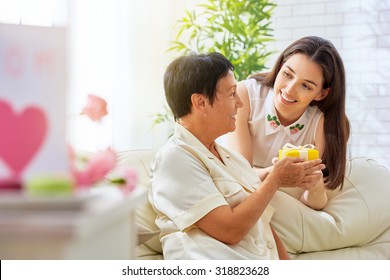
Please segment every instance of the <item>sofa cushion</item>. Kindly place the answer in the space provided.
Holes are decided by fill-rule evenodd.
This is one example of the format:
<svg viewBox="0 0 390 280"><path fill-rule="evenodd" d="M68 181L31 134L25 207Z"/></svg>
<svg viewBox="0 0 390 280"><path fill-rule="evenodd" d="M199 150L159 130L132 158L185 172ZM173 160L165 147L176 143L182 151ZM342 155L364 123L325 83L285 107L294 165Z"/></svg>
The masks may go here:
<svg viewBox="0 0 390 280"><path fill-rule="evenodd" d="M390 195L390 175L389 171L372 160L361 158L350 159L343 190L328 191L329 201L327 206L321 211L316 211L306 206L299 201L301 190L297 189L290 189L277 192L271 203L276 208L271 222L294 259L390 259L390 206L388 202ZM139 245L136 253L138 259L161 259L163 255L159 235L159 230L155 223L156 215L148 201L147 202L136 210L136 220L138 225ZM133 150L119 153L119 165L131 166L137 169L139 176L139 186L148 190L150 186L151 173L150 166L154 154L153 150Z"/></svg>
<svg viewBox="0 0 390 280"><path fill-rule="evenodd" d="M376 239L366 245L349 247L332 250L319 251L315 252L310 252L292 255L292 259L303 260L328 260L332 259L345 260L390 260L390 229L388 229Z"/></svg>
<svg viewBox="0 0 390 280"><path fill-rule="evenodd" d="M353 246L364 246L372 242L386 231L390 231L390 205L389 201L390 193L390 172L385 168L379 165L375 161L363 158L353 158L349 163L343 190L328 191L329 202L325 208L320 211L313 210L299 201L301 191L291 190L289 195L285 191L278 191L270 203L276 209L271 222L290 253L294 254L306 252L329 250Z"/></svg>
<svg viewBox="0 0 390 280"><path fill-rule="evenodd" d="M149 202L148 201L136 208L136 221L138 228L138 243L143 245L143 250L139 251L143 254L148 254L153 255L162 253L162 248L159 239L159 235L160 231L155 222L156 215ZM136 169L138 173L138 187L145 188L146 192L149 190L151 177L150 165L154 154L154 150L132 150L128 151L123 151L118 153L118 168L125 166L130 166ZM115 169L111 174L115 174Z"/></svg>

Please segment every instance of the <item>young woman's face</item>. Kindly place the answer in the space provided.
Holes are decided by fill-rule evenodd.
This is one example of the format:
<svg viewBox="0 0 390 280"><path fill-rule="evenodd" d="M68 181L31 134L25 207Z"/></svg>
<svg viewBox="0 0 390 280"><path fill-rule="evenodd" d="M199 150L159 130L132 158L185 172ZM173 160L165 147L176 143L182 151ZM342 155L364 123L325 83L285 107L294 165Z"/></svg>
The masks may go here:
<svg viewBox="0 0 390 280"><path fill-rule="evenodd" d="M222 135L235 130L236 126L236 118L237 110L243 106L243 104L236 91L237 84L232 71L229 71L229 73L218 81L216 88L216 97L214 101L208 116L209 116L213 123L217 134Z"/></svg>
<svg viewBox="0 0 390 280"><path fill-rule="evenodd" d="M329 92L329 89L323 89L323 73L321 67L307 56L299 53L291 56L282 66L276 78L274 86L274 101L276 110L277 110L279 119L284 126L291 124L300 118L306 109L313 100L319 101L325 98Z"/></svg>

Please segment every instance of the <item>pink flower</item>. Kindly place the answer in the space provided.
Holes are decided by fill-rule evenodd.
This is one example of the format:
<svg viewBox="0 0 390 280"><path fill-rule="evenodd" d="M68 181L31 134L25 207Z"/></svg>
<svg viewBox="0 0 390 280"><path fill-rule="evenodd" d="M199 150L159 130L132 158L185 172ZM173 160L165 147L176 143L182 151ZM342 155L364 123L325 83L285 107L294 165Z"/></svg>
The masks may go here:
<svg viewBox="0 0 390 280"><path fill-rule="evenodd" d="M299 128L292 128L294 129L290 129L290 134L293 135L297 133L298 131L299 133Z"/></svg>
<svg viewBox="0 0 390 280"><path fill-rule="evenodd" d="M277 123L275 121L271 121L270 124L270 125L273 129L277 129L278 127Z"/></svg>
<svg viewBox="0 0 390 280"><path fill-rule="evenodd" d="M107 103L104 99L100 97L95 95L89 94L88 97L88 102L86 106L82 110L81 114L87 115L92 121L97 121L101 120L104 116L108 114L107 109Z"/></svg>
<svg viewBox="0 0 390 280"><path fill-rule="evenodd" d="M77 186L82 187L92 186L94 184L105 179L105 177L116 165L117 159L116 155L112 149L108 148L107 150L98 152L94 154L89 158L85 158L84 166L78 168L75 166L72 167L72 172L76 182Z"/></svg>
<svg viewBox="0 0 390 280"><path fill-rule="evenodd" d="M131 192L135 189L138 179L138 175L135 169L130 167L123 167L117 171L115 177L109 180L112 184L118 185L121 187L124 194L127 194Z"/></svg>

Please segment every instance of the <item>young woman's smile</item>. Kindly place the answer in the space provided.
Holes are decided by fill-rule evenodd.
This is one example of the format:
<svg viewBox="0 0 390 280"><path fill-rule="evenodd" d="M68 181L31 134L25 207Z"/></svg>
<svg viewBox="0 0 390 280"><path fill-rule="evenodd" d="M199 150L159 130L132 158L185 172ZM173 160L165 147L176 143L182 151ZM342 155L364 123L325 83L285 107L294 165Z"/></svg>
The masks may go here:
<svg viewBox="0 0 390 280"><path fill-rule="evenodd" d="M323 75L321 67L307 56L299 53L291 56L283 65L278 74L275 81L274 90L275 93L274 98L275 107L277 111L279 119L284 126L289 125L299 119L309 105L314 100L321 100L327 96L328 90L322 88L323 82Z"/></svg>

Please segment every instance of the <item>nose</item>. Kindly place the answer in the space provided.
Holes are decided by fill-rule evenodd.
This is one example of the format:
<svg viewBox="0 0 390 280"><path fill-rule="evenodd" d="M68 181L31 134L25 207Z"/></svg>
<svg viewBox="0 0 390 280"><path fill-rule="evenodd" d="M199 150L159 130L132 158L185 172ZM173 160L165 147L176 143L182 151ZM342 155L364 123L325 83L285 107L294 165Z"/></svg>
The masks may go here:
<svg viewBox="0 0 390 280"><path fill-rule="evenodd" d="M295 88L295 82L293 81L289 81L286 86L285 88L287 93L290 94L292 94L294 92Z"/></svg>

